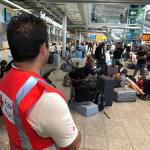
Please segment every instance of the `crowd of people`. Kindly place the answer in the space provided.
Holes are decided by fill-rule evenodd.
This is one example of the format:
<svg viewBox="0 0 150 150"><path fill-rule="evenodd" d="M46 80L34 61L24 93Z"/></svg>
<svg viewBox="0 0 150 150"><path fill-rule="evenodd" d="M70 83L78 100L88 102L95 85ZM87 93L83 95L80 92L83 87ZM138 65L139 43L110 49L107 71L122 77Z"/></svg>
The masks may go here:
<svg viewBox="0 0 150 150"><path fill-rule="evenodd" d="M86 62L84 67L84 71L86 75L91 74L108 75L116 80L119 80L119 86L125 86L130 81L134 81L135 85L133 86L132 87L130 82L130 87L134 88L139 96L144 95L145 95L143 91L145 91L144 87L144 83L150 80L150 74L149 70L150 70L149 66L150 62L150 57L148 51L143 48L145 47L141 45L139 46L131 47L130 44L125 45L124 46L122 42L117 42L114 44L107 44L102 42L98 44L95 43L93 44L90 42L82 42L80 44L78 40L74 49L76 58L85 58L86 55ZM96 45L94 51L93 49L93 45L95 44ZM140 72L139 76L136 75L139 70ZM139 86L139 82L143 82L141 86ZM126 77L129 77L131 80L127 80ZM129 74L129 69L133 70ZM109 62L111 62L112 63L108 63L108 58L109 60L110 58ZM108 52L109 54L109 58L107 56Z"/></svg>

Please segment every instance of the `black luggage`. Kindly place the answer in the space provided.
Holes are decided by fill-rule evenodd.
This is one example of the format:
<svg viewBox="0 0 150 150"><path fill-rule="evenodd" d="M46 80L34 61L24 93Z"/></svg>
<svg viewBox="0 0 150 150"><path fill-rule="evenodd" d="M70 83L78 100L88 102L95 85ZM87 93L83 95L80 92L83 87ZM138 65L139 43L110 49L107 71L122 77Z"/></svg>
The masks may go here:
<svg viewBox="0 0 150 150"><path fill-rule="evenodd" d="M97 79L97 89L99 90L103 93L105 101L105 105L108 106L112 106L113 101L114 87L114 80L111 78L107 76L98 76Z"/></svg>
<svg viewBox="0 0 150 150"><path fill-rule="evenodd" d="M143 84L143 91L147 96L150 95L150 80L145 80Z"/></svg>
<svg viewBox="0 0 150 150"><path fill-rule="evenodd" d="M96 88L97 88L97 83L94 79L92 80L72 80L72 86L74 89L75 95L74 97L76 102L94 101L93 102L97 99L98 96L98 92L99 93Z"/></svg>
<svg viewBox="0 0 150 150"><path fill-rule="evenodd" d="M91 101L90 87L88 86L88 82L80 80L76 81L72 81L72 86L74 87L75 91L75 97L74 97L76 102L80 102Z"/></svg>
<svg viewBox="0 0 150 150"><path fill-rule="evenodd" d="M100 65L99 63L99 66L96 68L100 68L99 73L98 71L98 75L107 75L107 71L108 67L107 64Z"/></svg>
<svg viewBox="0 0 150 150"><path fill-rule="evenodd" d="M84 79L86 78L86 74L85 73L84 68L76 68L75 70L70 72L69 75L70 78L73 79L77 80Z"/></svg>

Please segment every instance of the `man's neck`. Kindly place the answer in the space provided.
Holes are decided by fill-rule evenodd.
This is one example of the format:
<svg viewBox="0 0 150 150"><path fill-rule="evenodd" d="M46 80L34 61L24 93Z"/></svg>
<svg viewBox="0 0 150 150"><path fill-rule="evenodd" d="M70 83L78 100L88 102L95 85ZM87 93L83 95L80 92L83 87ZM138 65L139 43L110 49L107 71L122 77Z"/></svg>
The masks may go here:
<svg viewBox="0 0 150 150"><path fill-rule="evenodd" d="M40 74L40 72L42 67L43 66L37 63L27 62L14 62L14 65L18 68L25 71L30 71L34 72L38 74Z"/></svg>

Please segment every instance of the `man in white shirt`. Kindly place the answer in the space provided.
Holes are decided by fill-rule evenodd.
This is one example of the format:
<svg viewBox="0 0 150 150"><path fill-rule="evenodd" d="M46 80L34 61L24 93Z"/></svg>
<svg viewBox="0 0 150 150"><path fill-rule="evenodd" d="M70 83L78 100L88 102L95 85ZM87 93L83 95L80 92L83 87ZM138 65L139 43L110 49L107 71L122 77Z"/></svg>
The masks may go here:
<svg viewBox="0 0 150 150"><path fill-rule="evenodd" d="M75 124L71 115L64 97L62 93L58 90L51 86L46 84L44 80L40 75L41 70L43 65L47 62L49 53L48 46L48 36L46 24L41 19L29 14L22 14L17 16L13 17L8 25L7 34L8 41L13 58L14 62L14 66L8 72L0 82L0 97L1 95L0 104L2 107L3 114L9 137L10 145L10 149L20 150L24 149L29 150L55 150L60 148L64 148L64 150L76 150L80 145L81 139L80 134Z"/></svg>

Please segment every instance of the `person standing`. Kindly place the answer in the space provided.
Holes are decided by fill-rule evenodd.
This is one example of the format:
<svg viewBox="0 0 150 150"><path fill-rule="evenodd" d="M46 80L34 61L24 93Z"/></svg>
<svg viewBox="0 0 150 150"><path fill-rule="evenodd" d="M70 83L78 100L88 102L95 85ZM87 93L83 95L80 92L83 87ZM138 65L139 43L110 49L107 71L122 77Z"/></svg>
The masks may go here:
<svg viewBox="0 0 150 150"><path fill-rule="evenodd" d="M79 40L77 40L76 43L75 56L77 58L82 58L84 50L84 48L79 42Z"/></svg>
<svg viewBox="0 0 150 150"><path fill-rule="evenodd" d="M124 55L124 60L127 61L130 57L130 55L131 47L129 43L125 48L126 51Z"/></svg>
<svg viewBox="0 0 150 150"><path fill-rule="evenodd" d="M95 53L95 58L96 58L98 63L101 64L105 64L106 62L106 58L104 49L105 43L100 43L98 47L96 48Z"/></svg>
<svg viewBox="0 0 150 150"><path fill-rule="evenodd" d="M48 150L59 149L76 150L80 145L81 138L78 130L73 120L68 108L64 94L58 90L47 83L40 75L41 69L44 64L47 63L49 54L48 47L48 36L46 24L45 25L44 21L30 14L20 14L20 15L12 17L7 29L7 37L12 56L14 60L14 64L12 68L11 68L0 82L0 104L2 109L4 121L7 129L9 140L11 150L41 150L45 149Z"/></svg>
<svg viewBox="0 0 150 150"><path fill-rule="evenodd" d="M146 57L147 53L143 50L143 47L139 47L139 49L137 53L137 64L135 70L133 74L133 76L134 78L139 70L140 70L140 75L143 76L144 74L144 70L146 63Z"/></svg>
<svg viewBox="0 0 150 150"><path fill-rule="evenodd" d="M116 65L120 65L121 63L121 58L123 51L122 44L121 43L117 43L116 45L116 49L114 50L113 57L113 64Z"/></svg>

